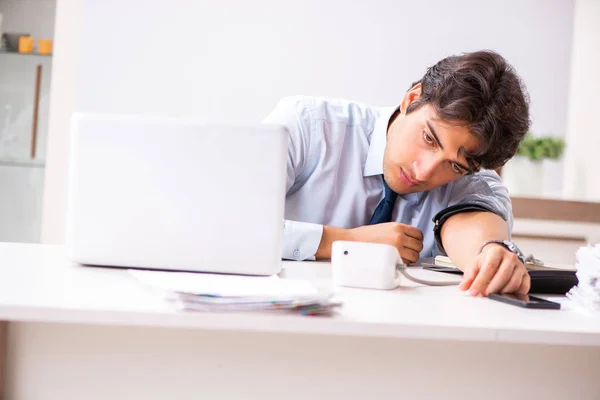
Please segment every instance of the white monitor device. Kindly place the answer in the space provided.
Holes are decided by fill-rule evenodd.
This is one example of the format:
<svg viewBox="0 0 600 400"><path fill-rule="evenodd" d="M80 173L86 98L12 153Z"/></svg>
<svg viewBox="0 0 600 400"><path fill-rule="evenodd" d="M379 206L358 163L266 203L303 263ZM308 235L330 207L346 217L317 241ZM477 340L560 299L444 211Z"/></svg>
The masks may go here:
<svg viewBox="0 0 600 400"><path fill-rule="evenodd" d="M284 209L288 132L283 126L261 124L249 126L211 125L182 120L111 115L75 114L72 119L69 176L69 197L66 244L70 258L77 263L89 265L257 275L270 275L280 272Z"/></svg>

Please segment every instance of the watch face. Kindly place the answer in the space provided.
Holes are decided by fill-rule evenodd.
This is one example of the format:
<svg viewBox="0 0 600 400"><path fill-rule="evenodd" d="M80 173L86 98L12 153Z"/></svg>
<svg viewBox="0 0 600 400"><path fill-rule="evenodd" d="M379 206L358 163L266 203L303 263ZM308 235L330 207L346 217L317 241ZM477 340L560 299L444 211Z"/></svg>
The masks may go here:
<svg viewBox="0 0 600 400"><path fill-rule="evenodd" d="M517 251L516 245L513 242L509 241L505 241L504 243L508 248L511 251L516 253Z"/></svg>
<svg viewBox="0 0 600 400"><path fill-rule="evenodd" d="M520 260L524 263L525 263L525 258L520 250L513 241L504 241L504 243L509 250L517 255Z"/></svg>

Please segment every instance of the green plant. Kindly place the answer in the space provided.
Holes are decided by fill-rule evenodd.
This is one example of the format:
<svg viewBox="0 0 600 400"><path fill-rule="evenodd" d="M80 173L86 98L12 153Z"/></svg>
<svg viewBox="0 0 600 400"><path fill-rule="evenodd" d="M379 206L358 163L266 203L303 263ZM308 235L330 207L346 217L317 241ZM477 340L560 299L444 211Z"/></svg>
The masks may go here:
<svg viewBox="0 0 600 400"><path fill-rule="evenodd" d="M543 159L559 160L563 154L566 143L562 138L548 137L550 136L540 137L534 137L531 133L527 133L524 139L521 143L517 151L516 155L525 157L532 161L540 161Z"/></svg>

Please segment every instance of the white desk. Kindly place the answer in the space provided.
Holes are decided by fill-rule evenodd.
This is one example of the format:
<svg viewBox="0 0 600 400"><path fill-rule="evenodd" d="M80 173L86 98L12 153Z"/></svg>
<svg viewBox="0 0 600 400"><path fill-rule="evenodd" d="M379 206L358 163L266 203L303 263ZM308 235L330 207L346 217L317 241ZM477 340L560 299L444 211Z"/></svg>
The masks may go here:
<svg viewBox="0 0 600 400"><path fill-rule="evenodd" d="M268 314L246 314L180 313L121 270L75 266L65 260L61 247L0 243L0 320L10 321L6 367L6 391L8 399L165 399L231 398L292 399L320 398L343 399L372 397L397 398L401 389L403 398L577 398L597 398L600 388L600 319L591 319L569 310L553 311L526 310L485 299L464 296L454 287L409 287L387 292L346 288L339 292L345 305L337 316L324 318ZM286 263L285 276L310 278L319 285L329 285L330 266L325 263ZM417 270L420 275L438 279L441 274Z"/></svg>

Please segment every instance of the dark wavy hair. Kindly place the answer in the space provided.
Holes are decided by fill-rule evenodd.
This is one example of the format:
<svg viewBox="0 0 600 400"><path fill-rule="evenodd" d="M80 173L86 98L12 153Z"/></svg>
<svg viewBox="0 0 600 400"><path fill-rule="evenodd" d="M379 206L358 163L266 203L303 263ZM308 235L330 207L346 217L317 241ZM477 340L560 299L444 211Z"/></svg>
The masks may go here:
<svg viewBox="0 0 600 400"><path fill-rule="evenodd" d="M474 153L466 153L468 163L475 171L481 168L494 169L500 167L513 157L530 126L529 107L529 97L524 84L512 66L498 53L488 50L447 57L428 69L422 79L416 82L412 86L421 83L421 94L419 99L410 104L406 111L407 114L426 104L431 104L441 120L467 126L472 133L480 139L481 147Z"/></svg>

